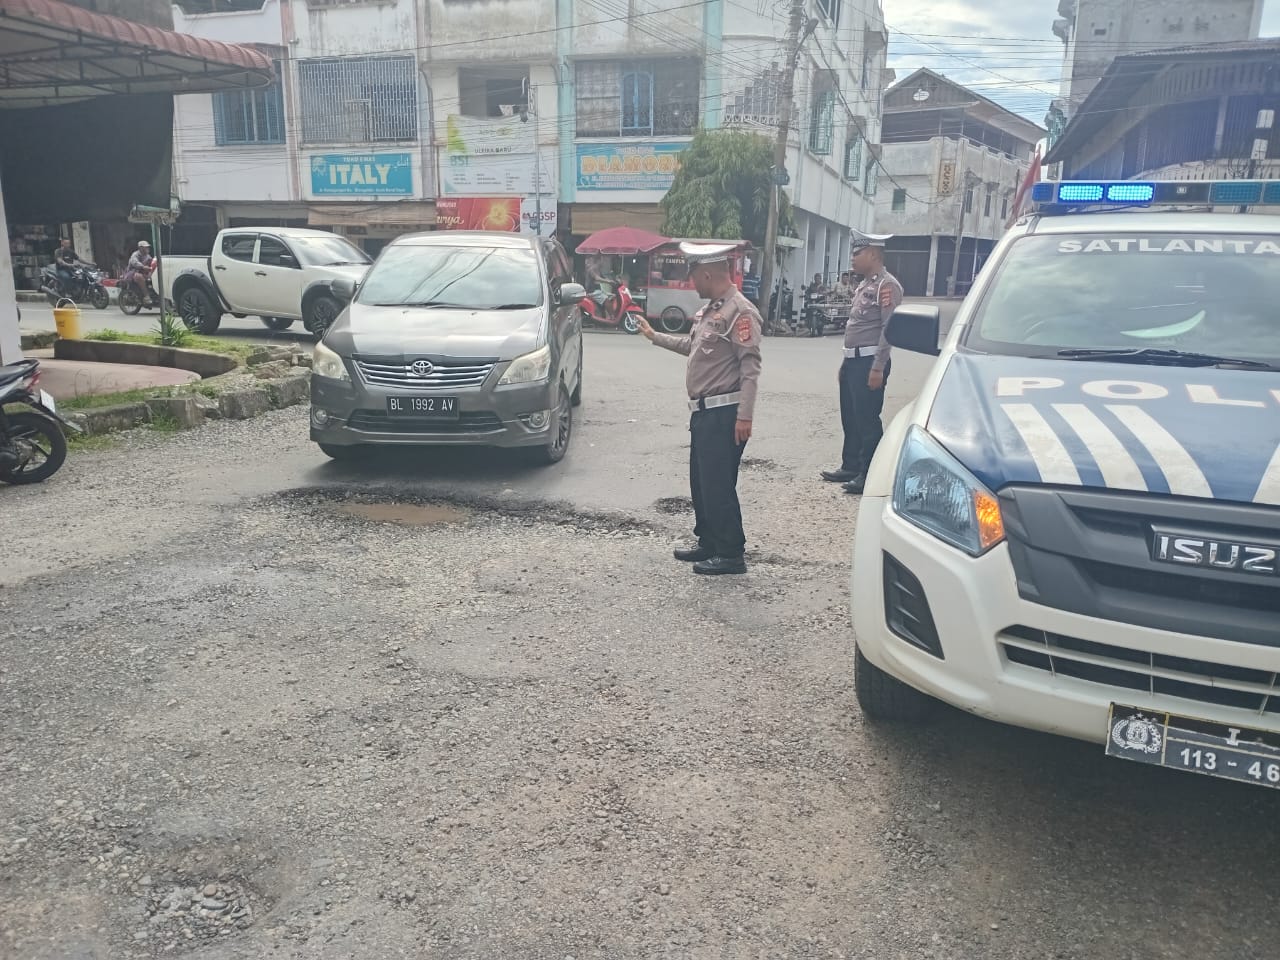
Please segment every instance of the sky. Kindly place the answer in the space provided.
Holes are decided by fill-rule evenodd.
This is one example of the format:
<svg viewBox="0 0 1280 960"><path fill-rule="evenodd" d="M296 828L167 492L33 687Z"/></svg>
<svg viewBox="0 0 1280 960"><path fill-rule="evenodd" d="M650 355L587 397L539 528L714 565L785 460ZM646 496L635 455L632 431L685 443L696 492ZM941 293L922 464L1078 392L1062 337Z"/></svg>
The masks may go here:
<svg viewBox="0 0 1280 960"><path fill-rule="evenodd" d="M1052 33L1052 25L1057 16L1057 0L882 0L890 37L889 62L900 80L918 67L927 67L967 86L1042 125L1050 100L1056 95L1061 72L1063 45ZM1265 0L1261 36L1280 36L1280 0Z"/></svg>

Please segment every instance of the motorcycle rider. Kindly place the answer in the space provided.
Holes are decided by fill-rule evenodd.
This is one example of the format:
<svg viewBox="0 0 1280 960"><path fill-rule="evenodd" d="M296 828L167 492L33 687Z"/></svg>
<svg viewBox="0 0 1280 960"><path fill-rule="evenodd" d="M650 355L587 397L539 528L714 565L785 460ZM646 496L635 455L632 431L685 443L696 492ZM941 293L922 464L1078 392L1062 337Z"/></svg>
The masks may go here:
<svg viewBox="0 0 1280 960"><path fill-rule="evenodd" d="M54 254L54 260L56 271L64 292L71 289L75 281L75 273L77 269L88 266L78 255L74 249L70 238L63 238Z"/></svg>
<svg viewBox="0 0 1280 960"><path fill-rule="evenodd" d="M150 297L149 280L155 261L148 241L143 240L138 243L137 248L130 258L128 263L126 280L137 286L144 302Z"/></svg>

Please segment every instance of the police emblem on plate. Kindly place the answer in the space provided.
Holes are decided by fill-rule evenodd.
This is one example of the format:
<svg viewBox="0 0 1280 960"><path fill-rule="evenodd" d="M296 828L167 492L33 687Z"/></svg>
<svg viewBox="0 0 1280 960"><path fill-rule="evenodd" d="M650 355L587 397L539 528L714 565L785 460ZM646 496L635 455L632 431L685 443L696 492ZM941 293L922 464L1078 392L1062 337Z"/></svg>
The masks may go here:
<svg viewBox="0 0 1280 960"><path fill-rule="evenodd" d="M1112 741L1120 750L1134 751L1150 755L1159 753L1163 745L1163 737L1160 723L1140 715L1124 717L1113 722L1111 732Z"/></svg>

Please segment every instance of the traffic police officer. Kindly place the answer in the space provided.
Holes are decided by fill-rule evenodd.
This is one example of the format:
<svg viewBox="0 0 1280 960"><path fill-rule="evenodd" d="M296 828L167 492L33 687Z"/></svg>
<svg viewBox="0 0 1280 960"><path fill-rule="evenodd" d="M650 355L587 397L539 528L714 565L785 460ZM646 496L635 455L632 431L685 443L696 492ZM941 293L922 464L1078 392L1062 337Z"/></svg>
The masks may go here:
<svg viewBox="0 0 1280 960"><path fill-rule="evenodd" d="M674 551L677 560L692 562L695 573L707 575L739 574L746 573L744 532L736 485L742 455L751 432L761 360L762 319L758 311L734 285L729 259L736 246L680 243L680 251L687 261L698 296L710 301L695 314L688 336L657 334L643 318L639 330L656 345L688 357L686 384L691 412L690 486L695 516L696 547Z"/></svg>
<svg viewBox="0 0 1280 960"><path fill-rule="evenodd" d="M847 494L862 494L872 458L883 433L881 418L886 384L890 373L890 347L884 335L885 323L903 299L903 286L884 268L884 247L891 235L872 235L853 230L851 268L864 278L854 292L845 331L844 358L838 374L841 415L844 438L841 466L838 470L821 472L824 480L842 483Z"/></svg>

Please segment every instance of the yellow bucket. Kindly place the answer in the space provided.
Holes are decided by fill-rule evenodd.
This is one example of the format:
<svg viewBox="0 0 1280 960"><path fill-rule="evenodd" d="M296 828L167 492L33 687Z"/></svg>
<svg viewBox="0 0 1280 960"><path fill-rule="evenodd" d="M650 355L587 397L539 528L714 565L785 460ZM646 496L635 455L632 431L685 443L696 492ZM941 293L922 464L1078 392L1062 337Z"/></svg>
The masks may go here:
<svg viewBox="0 0 1280 960"><path fill-rule="evenodd" d="M58 338L76 340L81 339L80 317L81 312L74 302L64 297L58 301L53 311ZM64 308L63 304L71 304Z"/></svg>

